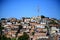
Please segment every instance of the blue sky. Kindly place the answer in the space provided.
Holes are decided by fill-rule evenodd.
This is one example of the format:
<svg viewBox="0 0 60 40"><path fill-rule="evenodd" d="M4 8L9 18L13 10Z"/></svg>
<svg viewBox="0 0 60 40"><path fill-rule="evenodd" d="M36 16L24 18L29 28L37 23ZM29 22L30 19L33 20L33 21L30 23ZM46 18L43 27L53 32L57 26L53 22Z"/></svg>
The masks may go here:
<svg viewBox="0 0 60 40"><path fill-rule="evenodd" d="M39 15L43 15L47 17L60 19L60 0L0 0L0 18L3 17L9 18L10 17L20 18L21 17L27 17L38 16L38 13L37 10L39 4L39 10L40 8Z"/></svg>

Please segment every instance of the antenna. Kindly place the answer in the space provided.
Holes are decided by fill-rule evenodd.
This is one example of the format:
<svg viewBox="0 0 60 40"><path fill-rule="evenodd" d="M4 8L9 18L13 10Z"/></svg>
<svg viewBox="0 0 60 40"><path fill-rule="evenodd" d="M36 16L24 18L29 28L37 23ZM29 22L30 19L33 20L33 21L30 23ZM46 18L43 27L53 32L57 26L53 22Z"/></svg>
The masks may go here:
<svg viewBox="0 0 60 40"><path fill-rule="evenodd" d="M39 6L38 4L37 7L37 9L38 17L40 12Z"/></svg>

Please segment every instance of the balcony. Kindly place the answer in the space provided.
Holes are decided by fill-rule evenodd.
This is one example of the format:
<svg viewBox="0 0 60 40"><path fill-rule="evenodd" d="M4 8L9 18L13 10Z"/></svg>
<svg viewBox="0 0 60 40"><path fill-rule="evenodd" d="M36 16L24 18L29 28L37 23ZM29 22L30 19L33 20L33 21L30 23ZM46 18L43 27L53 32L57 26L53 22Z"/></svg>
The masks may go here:
<svg viewBox="0 0 60 40"><path fill-rule="evenodd" d="M40 39L43 38L49 39L48 38L50 37L46 36L40 36L36 38Z"/></svg>

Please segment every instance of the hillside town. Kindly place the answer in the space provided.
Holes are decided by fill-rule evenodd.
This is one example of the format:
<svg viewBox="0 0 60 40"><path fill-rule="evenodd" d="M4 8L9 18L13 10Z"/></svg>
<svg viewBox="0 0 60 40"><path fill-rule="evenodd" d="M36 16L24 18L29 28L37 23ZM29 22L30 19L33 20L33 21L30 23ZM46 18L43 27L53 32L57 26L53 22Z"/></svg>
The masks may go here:
<svg viewBox="0 0 60 40"><path fill-rule="evenodd" d="M29 36L28 40L60 40L60 20L58 20L54 18L52 18L46 17L42 15L43 16L30 17L22 17L22 19L12 18L1 18L0 20L0 24L1 26L0 27L3 27L5 29L0 30L0 36L3 35L7 37L8 38L12 38L10 39L15 38L17 39L15 40L18 40L18 37L22 36L24 33L24 32L28 34L26 35L30 35ZM24 38L23 37L23 39L24 39ZM1 40L2 40L2 39L1 38Z"/></svg>

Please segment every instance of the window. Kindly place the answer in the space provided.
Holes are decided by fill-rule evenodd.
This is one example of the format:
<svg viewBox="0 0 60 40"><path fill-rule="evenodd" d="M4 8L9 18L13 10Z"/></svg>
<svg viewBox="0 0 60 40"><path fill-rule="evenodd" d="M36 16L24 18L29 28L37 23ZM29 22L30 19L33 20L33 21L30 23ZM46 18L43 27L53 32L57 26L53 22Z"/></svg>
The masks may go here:
<svg viewBox="0 0 60 40"><path fill-rule="evenodd" d="M60 40L60 37L57 39Z"/></svg>
<svg viewBox="0 0 60 40"><path fill-rule="evenodd" d="M30 39L33 40L33 38Z"/></svg>
<svg viewBox="0 0 60 40"><path fill-rule="evenodd" d="M60 28L59 31L60 33Z"/></svg>

